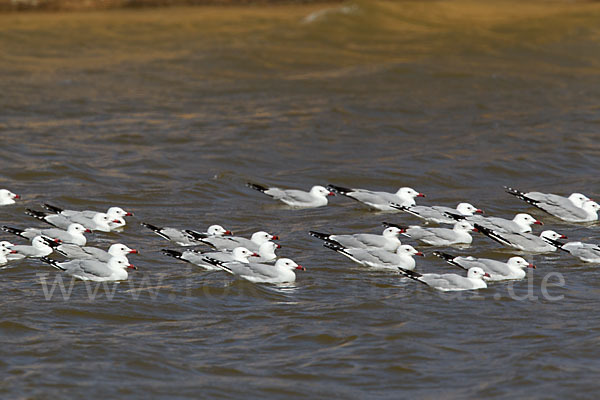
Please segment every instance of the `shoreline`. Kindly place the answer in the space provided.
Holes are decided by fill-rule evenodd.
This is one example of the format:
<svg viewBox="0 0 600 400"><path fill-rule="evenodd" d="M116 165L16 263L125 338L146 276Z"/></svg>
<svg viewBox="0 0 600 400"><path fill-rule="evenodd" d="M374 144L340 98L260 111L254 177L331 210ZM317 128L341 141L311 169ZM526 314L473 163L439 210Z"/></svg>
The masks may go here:
<svg viewBox="0 0 600 400"><path fill-rule="evenodd" d="M25 12L33 11L50 12L77 11L93 11L115 9L136 9L166 7L189 6L221 6L225 7L234 6L259 6L302 5L336 3L341 3L345 0L84 0L0 0L0 13Z"/></svg>

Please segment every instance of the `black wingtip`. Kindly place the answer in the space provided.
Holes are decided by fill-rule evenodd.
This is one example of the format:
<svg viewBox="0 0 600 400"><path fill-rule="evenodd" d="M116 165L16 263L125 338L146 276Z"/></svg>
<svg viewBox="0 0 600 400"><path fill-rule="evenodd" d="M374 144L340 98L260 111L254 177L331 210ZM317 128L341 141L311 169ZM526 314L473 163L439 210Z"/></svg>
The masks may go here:
<svg viewBox="0 0 600 400"><path fill-rule="evenodd" d="M389 206L396 209L404 211L409 211L409 207L395 203L391 202L390 204L389 202Z"/></svg>
<svg viewBox="0 0 600 400"><path fill-rule="evenodd" d="M269 188L265 186L249 182L246 185L250 188L264 193L264 192L268 190Z"/></svg>
<svg viewBox="0 0 600 400"><path fill-rule="evenodd" d="M179 251L168 249L161 249L161 252L166 255L174 258L181 259L183 258L181 258L183 254L183 253Z"/></svg>
<svg viewBox="0 0 600 400"><path fill-rule="evenodd" d="M42 207L49 211L58 214L65 210L63 209L46 203L44 203L43 202Z"/></svg>
<svg viewBox="0 0 600 400"><path fill-rule="evenodd" d="M159 232L162 228L156 226L148 223L142 222L140 224L145 227L155 232Z"/></svg>
<svg viewBox="0 0 600 400"><path fill-rule="evenodd" d="M448 217L453 219L457 221L461 221L466 219L466 216L458 214L453 213L451 212L445 211L443 214Z"/></svg>
<svg viewBox="0 0 600 400"><path fill-rule="evenodd" d="M456 258L456 257L448 253L441 252L437 251L434 251L432 254L448 262L450 262Z"/></svg>
<svg viewBox="0 0 600 400"><path fill-rule="evenodd" d="M41 261L46 263L57 269L64 271L67 270L59 265L58 266L58 261L45 256L39 258Z"/></svg>
<svg viewBox="0 0 600 400"><path fill-rule="evenodd" d="M19 229L7 226L2 226L0 229L6 232L11 233L16 235L21 236L24 231L24 230Z"/></svg>
<svg viewBox="0 0 600 400"><path fill-rule="evenodd" d="M330 234L327 234L314 231L309 231L309 235L317 238L323 240L329 240Z"/></svg>
<svg viewBox="0 0 600 400"><path fill-rule="evenodd" d="M24 213L38 219L43 220L48 214L44 212L31 209L27 208L25 212Z"/></svg>
<svg viewBox="0 0 600 400"><path fill-rule="evenodd" d="M191 230L184 230L184 232L188 235L190 239L200 241L203 239L205 239L210 236L209 235L205 233L195 231Z"/></svg>
<svg viewBox="0 0 600 400"><path fill-rule="evenodd" d="M382 222L382 226L386 227L387 228L394 227L399 229L403 231L405 231L409 228L407 226L403 226L398 224L386 222Z"/></svg>
<svg viewBox="0 0 600 400"><path fill-rule="evenodd" d="M335 193L337 193L343 195L353 191L352 189L335 185L331 184L326 185L327 189Z"/></svg>

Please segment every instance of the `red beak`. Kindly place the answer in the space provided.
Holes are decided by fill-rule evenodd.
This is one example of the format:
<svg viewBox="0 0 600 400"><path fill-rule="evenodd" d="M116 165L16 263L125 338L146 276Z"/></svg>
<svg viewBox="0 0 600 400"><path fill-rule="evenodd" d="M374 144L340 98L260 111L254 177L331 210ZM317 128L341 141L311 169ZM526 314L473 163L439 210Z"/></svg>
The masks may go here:
<svg viewBox="0 0 600 400"><path fill-rule="evenodd" d="M272 238L272 240L279 240L279 237L277 235L273 235Z"/></svg>
<svg viewBox="0 0 600 400"><path fill-rule="evenodd" d="M569 238L565 235L561 235L560 238L563 239L567 239Z"/></svg>
<svg viewBox="0 0 600 400"><path fill-rule="evenodd" d="M133 216L133 213L129 212L126 212L125 216Z"/></svg>
<svg viewBox="0 0 600 400"><path fill-rule="evenodd" d="M225 235L233 235L233 234L230 230L226 230L224 234Z"/></svg>
<svg viewBox="0 0 600 400"><path fill-rule="evenodd" d="M115 219L116 220L112 220L112 222L116 223L120 223L120 221Z"/></svg>
<svg viewBox="0 0 600 400"><path fill-rule="evenodd" d="M134 254L138 254L138 251L136 249L132 249L128 252Z"/></svg>
<svg viewBox="0 0 600 400"><path fill-rule="evenodd" d="M479 229L475 228L473 228L472 231L475 232L479 232Z"/></svg>
<svg viewBox="0 0 600 400"><path fill-rule="evenodd" d="M127 268L137 270L138 268L132 264L129 264L127 267Z"/></svg>
<svg viewBox="0 0 600 400"><path fill-rule="evenodd" d="M16 250L12 250L8 253L11 254L15 254L18 252Z"/></svg>
<svg viewBox="0 0 600 400"><path fill-rule="evenodd" d="M299 270L306 271L306 268L300 265L299 265L294 269Z"/></svg>
<svg viewBox="0 0 600 400"><path fill-rule="evenodd" d="M529 265L528 263L528 268L531 268L536 269L536 266L534 264L530 263Z"/></svg>
<svg viewBox="0 0 600 400"><path fill-rule="evenodd" d="M335 196L335 193L333 192L329 192L328 196Z"/></svg>
<svg viewBox="0 0 600 400"><path fill-rule="evenodd" d="M484 275L482 276L487 277L491 277L489 273L484 273Z"/></svg>
<svg viewBox="0 0 600 400"><path fill-rule="evenodd" d="M59 239L54 239L53 241L56 243L61 243L63 242Z"/></svg>
<svg viewBox="0 0 600 400"><path fill-rule="evenodd" d="M533 223L539 225L543 225L543 223L541 221L537 220Z"/></svg>
<svg viewBox="0 0 600 400"><path fill-rule="evenodd" d="M15 199L19 199L22 197L19 195L15 195L14 197Z"/></svg>
<svg viewBox="0 0 600 400"><path fill-rule="evenodd" d="M91 233L91 230L86 228L84 231L84 232L89 233Z"/></svg>
<svg viewBox="0 0 600 400"><path fill-rule="evenodd" d="M257 257L261 256L257 253L253 253L251 256Z"/></svg>
<svg viewBox="0 0 600 400"><path fill-rule="evenodd" d="M282 247L280 244L276 244L276 248L278 248L278 249Z"/></svg>
<svg viewBox="0 0 600 400"><path fill-rule="evenodd" d="M421 252L417 252L416 254L415 252L415 255L419 256L423 256L425 255Z"/></svg>
<svg viewBox="0 0 600 400"><path fill-rule="evenodd" d="M419 193L418 192L417 197L426 197L425 194L421 193Z"/></svg>
<svg viewBox="0 0 600 400"><path fill-rule="evenodd" d="M484 211L480 209L476 209L475 212L476 213L484 214Z"/></svg>

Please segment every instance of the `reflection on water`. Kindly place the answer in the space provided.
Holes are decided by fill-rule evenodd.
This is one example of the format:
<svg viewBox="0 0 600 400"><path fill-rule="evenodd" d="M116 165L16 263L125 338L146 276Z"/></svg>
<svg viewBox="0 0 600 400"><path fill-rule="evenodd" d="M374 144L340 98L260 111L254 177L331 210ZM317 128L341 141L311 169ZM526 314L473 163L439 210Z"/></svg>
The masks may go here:
<svg viewBox="0 0 600 400"><path fill-rule="evenodd" d="M90 235L90 243L104 247L117 240L141 250L129 280L89 298L95 287L76 281L67 301L58 287L48 301L37 273L47 274L47 286L54 282L57 272L28 259L2 268L3 338L0 367L5 378L0 392L5 398L49 396L143 398L150 389L156 397L293 397L396 398L400 392L412 397L521 397L553 392L558 397L598 390L590 375L596 366L598 270L562 253L526 256L539 267L527 281L497 284L477 293L441 294L391 273L366 269L321 246L306 233L310 230L338 233L380 232L383 220L407 225L421 223L408 215L373 213L346 198L334 197L327 207L297 211L258 195L245 186L246 181L306 189L317 183L390 190L408 185L428 195L420 203L452 206L467 200L492 215L512 218L516 212L528 211L573 240L598 241L597 225L566 225L505 195L502 186L567 194L578 190L596 198L600 152L598 142L600 87L600 2L437 1L433 2L367 0L342 4L269 7L185 8L87 13L0 15L0 130L1 184L24 196L20 204L0 208L2 224L25 227L37 224L22 213L45 202L74 209L120 206L136 213L122 233ZM282 236L280 253L307 267L291 286L258 285L165 257L160 249L175 247L139 225L143 222L197 230L217 222L245 237L260 229ZM472 246L452 252L504 260L512 252L476 234ZM457 272L430 254L435 248L416 246L427 255L416 263L422 272ZM545 275L560 272L566 285L543 286Z"/></svg>

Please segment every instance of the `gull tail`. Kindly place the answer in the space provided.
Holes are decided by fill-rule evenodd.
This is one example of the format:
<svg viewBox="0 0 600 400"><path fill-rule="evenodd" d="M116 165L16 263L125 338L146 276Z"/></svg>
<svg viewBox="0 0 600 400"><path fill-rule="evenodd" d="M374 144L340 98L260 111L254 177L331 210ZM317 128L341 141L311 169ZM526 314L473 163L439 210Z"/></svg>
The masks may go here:
<svg viewBox="0 0 600 400"><path fill-rule="evenodd" d="M174 250L166 249L161 249L161 252L166 255L180 260L186 261L188 261L182 258L183 254L182 252Z"/></svg>
<svg viewBox="0 0 600 400"><path fill-rule="evenodd" d="M195 240L200 241L203 239L205 239L211 235L208 235L208 234L195 231L191 230L184 230L184 232L188 235L191 240Z"/></svg>
<svg viewBox="0 0 600 400"><path fill-rule="evenodd" d="M486 227L482 226L478 224L474 224L474 227L480 232L491 239L503 245L511 246L511 243L505 239L498 233Z"/></svg>

